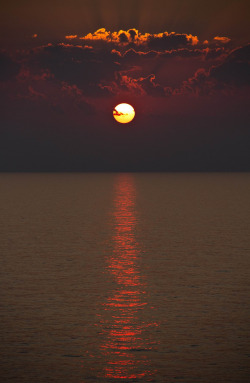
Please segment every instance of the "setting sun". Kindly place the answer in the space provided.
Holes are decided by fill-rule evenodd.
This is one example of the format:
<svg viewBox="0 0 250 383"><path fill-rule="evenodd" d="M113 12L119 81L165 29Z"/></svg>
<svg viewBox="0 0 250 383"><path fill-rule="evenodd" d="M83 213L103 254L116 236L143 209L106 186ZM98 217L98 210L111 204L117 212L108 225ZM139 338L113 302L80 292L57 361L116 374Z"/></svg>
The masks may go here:
<svg viewBox="0 0 250 383"><path fill-rule="evenodd" d="M135 115L135 111L133 107L129 104L126 103L122 103L118 105L113 109L113 115L116 121L117 121L120 123L128 123L133 120Z"/></svg>

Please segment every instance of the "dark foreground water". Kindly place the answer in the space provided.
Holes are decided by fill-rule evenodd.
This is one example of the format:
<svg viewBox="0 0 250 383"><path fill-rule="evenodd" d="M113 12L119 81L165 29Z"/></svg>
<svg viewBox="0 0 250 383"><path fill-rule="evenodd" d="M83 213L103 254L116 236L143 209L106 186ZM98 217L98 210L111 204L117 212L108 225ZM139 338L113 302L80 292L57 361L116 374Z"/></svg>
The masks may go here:
<svg viewBox="0 0 250 383"><path fill-rule="evenodd" d="M49 382L72 383L125 382L238 383L249 382L250 366L249 324L250 206L250 174L1 174L0 189L1 317L1 364L0 381L18 383Z"/></svg>

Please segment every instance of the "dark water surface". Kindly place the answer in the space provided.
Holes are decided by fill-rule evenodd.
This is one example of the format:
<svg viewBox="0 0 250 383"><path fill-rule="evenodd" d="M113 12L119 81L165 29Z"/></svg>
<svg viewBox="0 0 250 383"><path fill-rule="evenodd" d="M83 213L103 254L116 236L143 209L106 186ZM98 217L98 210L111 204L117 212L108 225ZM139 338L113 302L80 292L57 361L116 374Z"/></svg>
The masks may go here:
<svg viewBox="0 0 250 383"><path fill-rule="evenodd" d="M250 207L250 174L0 174L1 331L1 382L57 382L64 383L125 382L238 383L249 382L250 366L249 324Z"/></svg>

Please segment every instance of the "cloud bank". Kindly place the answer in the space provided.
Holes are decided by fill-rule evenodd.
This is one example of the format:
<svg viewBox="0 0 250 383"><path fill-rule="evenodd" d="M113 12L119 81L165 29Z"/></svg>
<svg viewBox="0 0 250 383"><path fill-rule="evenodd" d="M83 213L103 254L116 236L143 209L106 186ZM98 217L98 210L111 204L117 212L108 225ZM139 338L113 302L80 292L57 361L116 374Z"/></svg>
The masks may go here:
<svg viewBox="0 0 250 383"><path fill-rule="evenodd" d="M65 36L64 41L55 44L51 43L28 50L17 51L10 56L5 51L0 54L0 82L5 83L11 82L10 87L13 97L38 98L50 99L52 93L57 95L57 101L66 94L88 104L93 97L116 97L129 94L134 96L167 97L174 97L181 94L212 94L222 92L233 92L240 88L249 86L250 61L250 45L239 47L234 46L228 36L216 36L210 41L199 41L198 37L191 34L168 32L163 32L156 34L142 33L136 29L123 30L111 32L103 28L84 36L70 35Z"/></svg>

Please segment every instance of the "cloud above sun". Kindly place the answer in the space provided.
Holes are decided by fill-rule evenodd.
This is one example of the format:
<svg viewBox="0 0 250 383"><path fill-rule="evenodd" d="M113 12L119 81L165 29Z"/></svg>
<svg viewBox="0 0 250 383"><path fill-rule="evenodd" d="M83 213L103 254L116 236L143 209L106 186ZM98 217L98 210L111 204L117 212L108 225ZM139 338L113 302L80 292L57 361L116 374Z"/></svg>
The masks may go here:
<svg viewBox="0 0 250 383"><path fill-rule="evenodd" d="M68 40L78 40L93 41L97 42L103 41L109 43L119 45L125 45L132 44L138 47L166 49L170 49L172 47L191 45L196 45L199 41L197 36L193 36L190 34L179 34L174 32L168 33L169 32L164 32L156 34L144 33L140 33L138 29L133 28L126 31L125 30L121 30L117 32L112 32L108 31L104 28L99 28L96 32L88 34L84 36L70 35L64 37Z"/></svg>
<svg viewBox="0 0 250 383"><path fill-rule="evenodd" d="M193 94L207 95L222 92L233 92L240 88L250 86L249 69L250 45L237 47L228 36L216 36L210 40L200 41L198 37L188 34L164 31L156 34L143 33L134 28L110 32L103 27L94 32L82 36L74 35L68 35L59 43L55 44L51 43L33 48L15 52L9 55L5 52L1 52L0 59L1 74L0 79L5 86L2 91L7 93L11 97L50 100L53 96L57 103L64 105L67 97L79 105L87 105L94 97L115 97L128 95L157 97L164 98L178 95Z"/></svg>

